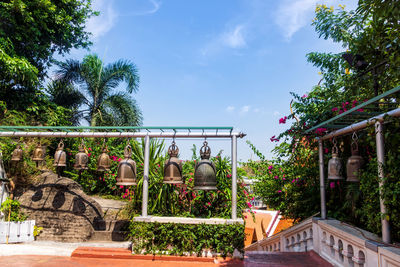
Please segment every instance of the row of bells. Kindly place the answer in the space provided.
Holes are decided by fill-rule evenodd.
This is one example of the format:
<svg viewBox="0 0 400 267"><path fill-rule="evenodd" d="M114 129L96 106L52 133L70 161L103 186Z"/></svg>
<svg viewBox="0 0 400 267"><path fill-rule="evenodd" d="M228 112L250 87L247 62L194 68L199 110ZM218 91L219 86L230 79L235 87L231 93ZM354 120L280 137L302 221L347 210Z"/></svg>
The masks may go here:
<svg viewBox="0 0 400 267"><path fill-rule="evenodd" d="M363 158L359 154L358 147L356 144L352 144L351 150L353 154L348 158L346 166L347 176L347 182L359 182L360 171L362 166L364 162ZM337 147L333 149L332 157L328 163L328 179L333 180L343 180L344 178L342 174L343 167L341 158L339 158L338 151Z"/></svg>
<svg viewBox="0 0 400 267"><path fill-rule="evenodd" d="M206 140L200 150L200 154L201 158L200 162L196 162L194 177L194 190L216 190L216 169L214 163L210 161L211 151ZM137 185L137 177L136 164L132 157L132 147L128 144L124 150L124 159L119 162L116 181L116 185L128 186ZM168 150L169 158L165 161L164 168L164 177L163 182L167 184L183 184L182 169L182 164L178 157L179 149L174 140ZM76 154L74 168L78 170L84 170L88 169L88 155L85 151L83 143L79 147L79 152ZM106 146L103 146L102 151L98 159L97 166L97 171L110 171L111 161L107 152L108 150ZM67 166L66 153L64 150L64 144L61 140L59 144L54 156L54 167L63 167ZM45 150L40 143L34 150L32 160L39 162L45 160ZM23 157L23 152L19 144L17 148L13 151L11 161L16 162L21 161Z"/></svg>

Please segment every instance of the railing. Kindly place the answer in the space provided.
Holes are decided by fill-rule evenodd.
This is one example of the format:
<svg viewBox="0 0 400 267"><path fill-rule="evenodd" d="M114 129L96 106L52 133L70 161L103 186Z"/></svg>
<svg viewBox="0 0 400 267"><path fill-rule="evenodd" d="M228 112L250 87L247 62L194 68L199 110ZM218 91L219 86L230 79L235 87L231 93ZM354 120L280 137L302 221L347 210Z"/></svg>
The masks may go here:
<svg viewBox="0 0 400 267"><path fill-rule="evenodd" d="M380 266L400 266L400 249L393 246L388 246L380 242L379 237L374 234L336 220L322 220L318 218L310 218L302 222L271 237L259 241L245 248L245 251L249 251L284 252L304 252L313 250L323 258L335 266L373 267Z"/></svg>
<svg viewBox="0 0 400 267"><path fill-rule="evenodd" d="M301 252L308 251L313 249L313 243L312 238L313 234L312 223L312 218L309 218L301 223L291 227L291 228L282 231L277 234L265 239L261 240L256 243L254 243L246 248L246 251L259 251L280 252L278 251L287 252Z"/></svg>

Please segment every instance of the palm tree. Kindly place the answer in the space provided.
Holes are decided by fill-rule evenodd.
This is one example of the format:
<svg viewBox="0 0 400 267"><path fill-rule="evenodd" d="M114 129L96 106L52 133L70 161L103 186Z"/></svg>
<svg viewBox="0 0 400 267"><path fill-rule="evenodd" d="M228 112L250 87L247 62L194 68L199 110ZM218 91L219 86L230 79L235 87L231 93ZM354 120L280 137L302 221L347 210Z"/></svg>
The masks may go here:
<svg viewBox="0 0 400 267"><path fill-rule="evenodd" d="M132 93L138 91L139 78L136 66L131 62L123 60L119 60L105 66L99 57L95 53L84 57L82 62L75 60L68 60L65 62L57 62L56 79L49 84L47 90L52 101L59 105L72 109L75 113L73 121L78 122L83 118L89 122L91 126L110 125L121 125L137 126L142 124L142 114L135 100L131 96ZM115 91L122 81L126 83L126 92Z"/></svg>

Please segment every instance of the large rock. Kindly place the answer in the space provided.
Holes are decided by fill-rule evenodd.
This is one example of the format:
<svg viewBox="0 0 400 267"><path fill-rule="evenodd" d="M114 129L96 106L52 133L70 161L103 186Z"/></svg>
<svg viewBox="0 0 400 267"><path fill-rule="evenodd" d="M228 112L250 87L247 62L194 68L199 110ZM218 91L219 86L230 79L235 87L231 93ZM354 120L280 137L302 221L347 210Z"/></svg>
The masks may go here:
<svg viewBox="0 0 400 267"><path fill-rule="evenodd" d="M20 196L19 200L24 213L31 219L35 220L37 226L43 227L43 232L36 238L39 240L50 240L66 242L80 242L89 240L93 234L95 230L105 230L105 223L103 219L103 212L100 205L90 197L85 194L79 184L69 178L63 177L58 177L58 175L51 172L46 172L41 175L40 183L34 185Z"/></svg>

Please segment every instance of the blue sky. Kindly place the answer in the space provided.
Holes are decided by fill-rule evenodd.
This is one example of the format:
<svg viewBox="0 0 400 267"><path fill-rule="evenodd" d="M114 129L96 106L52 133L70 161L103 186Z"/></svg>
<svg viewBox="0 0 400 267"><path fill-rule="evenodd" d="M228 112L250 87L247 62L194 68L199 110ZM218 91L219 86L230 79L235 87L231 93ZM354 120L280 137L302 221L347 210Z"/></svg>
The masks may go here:
<svg viewBox="0 0 400 267"><path fill-rule="evenodd" d="M347 9L355 7L356 1L331 0L327 1L305 0L199 0L195 1L179 0L94 0L94 7L101 12L101 16L91 19L87 24L87 30L93 33L91 51L96 53L107 63L122 59L131 60L138 66L141 81L139 91L135 96L143 112L145 126L232 126L248 134L238 145L238 158L243 161L256 158L244 141L249 140L268 157L273 156L270 152L275 144L270 142L269 138L285 129L286 125L278 125L279 118L289 114L290 92L305 94L319 81L318 69L306 62L305 54L313 51L336 52L345 50L336 44L319 38L310 24L313 18L316 4L321 3L338 7L338 4L345 4ZM182 158L190 158L192 142L201 146L202 140L178 141ZM225 154L230 155L230 141L217 141L209 140L213 155L223 148ZM69 56L81 60L88 52L84 50L73 50Z"/></svg>

